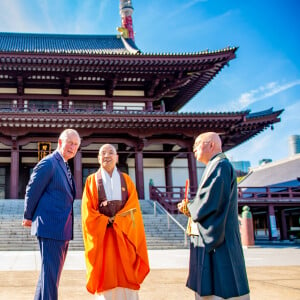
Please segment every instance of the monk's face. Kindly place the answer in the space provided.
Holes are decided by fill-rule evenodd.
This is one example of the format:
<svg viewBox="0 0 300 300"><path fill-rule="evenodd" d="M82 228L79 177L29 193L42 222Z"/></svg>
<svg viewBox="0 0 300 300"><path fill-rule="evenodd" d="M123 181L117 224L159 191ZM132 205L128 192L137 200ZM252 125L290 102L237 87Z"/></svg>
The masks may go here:
<svg viewBox="0 0 300 300"><path fill-rule="evenodd" d="M193 151L196 159L197 159L197 161L207 164L208 162L212 156L212 141L208 139L203 136L202 138L201 136L196 139L196 140L193 147Z"/></svg>
<svg viewBox="0 0 300 300"><path fill-rule="evenodd" d="M117 156L116 150L113 146L108 144L101 147L98 158L99 162L99 163L103 169L105 169L110 174L115 167L118 161L118 154Z"/></svg>

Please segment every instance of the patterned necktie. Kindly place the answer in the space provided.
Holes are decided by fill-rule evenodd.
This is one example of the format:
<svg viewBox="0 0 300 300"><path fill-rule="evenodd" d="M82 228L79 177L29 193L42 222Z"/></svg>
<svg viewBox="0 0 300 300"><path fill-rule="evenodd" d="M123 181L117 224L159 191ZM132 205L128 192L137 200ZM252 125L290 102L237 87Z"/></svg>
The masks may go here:
<svg viewBox="0 0 300 300"><path fill-rule="evenodd" d="M68 162L65 162L67 170L68 178L69 181L72 187L73 187L72 182L72 176L70 168Z"/></svg>

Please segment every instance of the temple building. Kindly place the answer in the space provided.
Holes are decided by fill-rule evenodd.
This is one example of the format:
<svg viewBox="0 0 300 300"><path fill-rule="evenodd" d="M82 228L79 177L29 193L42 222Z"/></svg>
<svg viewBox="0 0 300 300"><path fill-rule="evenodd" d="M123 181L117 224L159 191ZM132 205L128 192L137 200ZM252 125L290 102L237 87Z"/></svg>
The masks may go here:
<svg viewBox="0 0 300 300"><path fill-rule="evenodd" d="M195 137L203 131L217 131L222 139L224 152L248 140L279 121L282 110L276 111L269 109L254 114L249 111L206 113L201 112L187 113L178 111L205 87L236 55L237 47L229 47L214 51L201 51L189 54L183 53L169 54L145 53L135 44L132 18L132 2L120 0L121 25L116 35L85 35L18 33L0 32L0 199L16 199L23 198L28 180L33 168L39 160L52 151L56 149L58 137L61 131L67 128L73 128L78 131L82 139L81 147L71 164L77 187L77 198L81 198L82 191L86 177L99 168L97 158L99 147L105 143L115 144L119 154L119 168L130 174L136 184L140 199L149 199L149 182L152 178L155 185L174 186L184 185L186 177L190 179L191 188L196 188L201 174L201 167L195 161L192 148Z"/></svg>

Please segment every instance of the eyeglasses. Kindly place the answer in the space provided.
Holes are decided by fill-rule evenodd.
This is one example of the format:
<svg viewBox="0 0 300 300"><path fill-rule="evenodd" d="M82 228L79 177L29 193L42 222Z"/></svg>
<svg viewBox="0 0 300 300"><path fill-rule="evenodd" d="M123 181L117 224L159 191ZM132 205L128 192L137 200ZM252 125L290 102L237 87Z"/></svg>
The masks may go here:
<svg viewBox="0 0 300 300"><path fill-rule="evenodd" d="M200 141L202 140L199 141L193 145L193 151L194 151L202 144L209 144L212 142L210 141Z"/></svg>

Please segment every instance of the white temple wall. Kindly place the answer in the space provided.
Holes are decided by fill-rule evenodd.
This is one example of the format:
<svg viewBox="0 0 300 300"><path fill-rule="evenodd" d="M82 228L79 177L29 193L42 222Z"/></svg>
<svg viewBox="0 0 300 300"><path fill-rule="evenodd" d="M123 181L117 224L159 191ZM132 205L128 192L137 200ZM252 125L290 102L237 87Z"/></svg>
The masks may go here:
<svg viewBox="0 0 300 300"><path fill-rule="evenodd" d="M166 184L164 166L164 159L143 159L144 173L144 187L145 199L149 199L149 182L151 178L155 186L165 186ZM175 159L171 165L173 186L185 186L186 179L189 179L188 164L187 159ZM129 174L132 180L136 183L135 174L135 159L128 159L127 163L128 163ZM203 173L204 165L197 162L197 171L198 183Z"/></svg>

